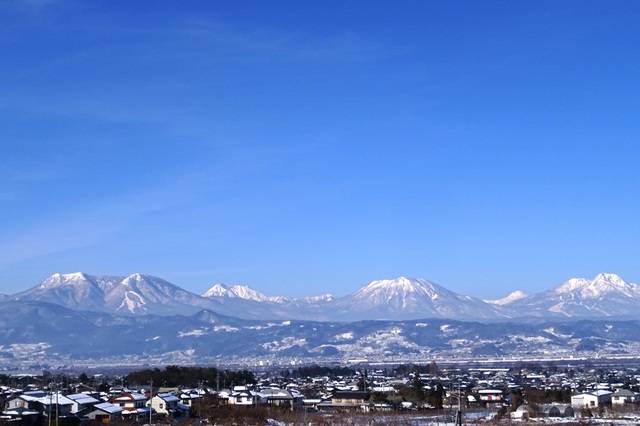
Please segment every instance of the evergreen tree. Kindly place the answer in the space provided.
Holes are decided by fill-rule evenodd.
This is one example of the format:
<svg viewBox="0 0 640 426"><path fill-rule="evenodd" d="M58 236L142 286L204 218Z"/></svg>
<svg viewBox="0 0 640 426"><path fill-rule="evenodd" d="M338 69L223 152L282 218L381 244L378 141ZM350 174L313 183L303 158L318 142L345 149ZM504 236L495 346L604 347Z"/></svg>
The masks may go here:
<svg viewBox="0 0 640 426"><path fill-rule="evenodd" d="M442 383L439 382L432 387L428 395L428 401L430 405L438 409L443 408L443 401L445 392Z"/></svg>
<svg viewBox="0 0 640 426"><path fill-rule="evenodd" d="M419 402L423 402L425 398L425 392L423 384L419 372L416 371L412 383L412 392L414 399Z"/></svg>

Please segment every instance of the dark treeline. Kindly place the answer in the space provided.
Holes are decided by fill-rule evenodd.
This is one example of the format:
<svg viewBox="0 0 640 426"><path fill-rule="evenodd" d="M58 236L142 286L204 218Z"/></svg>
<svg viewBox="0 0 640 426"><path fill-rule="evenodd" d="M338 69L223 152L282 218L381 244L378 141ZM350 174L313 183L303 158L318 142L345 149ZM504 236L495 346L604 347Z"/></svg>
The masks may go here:
<svg viewBox="0 0 640 426"><path fill-rule="evenodd" d="M348 376L354 376L358 372L366 375L373 369L358 369L341 366L331 367L327 366L311 365L292 369L287 369L280 372L281 377L288 378L322 377L325 376L332 378ZM390 372L388 368L381 369L382 374L387 375L407 375L411 373L430 374L437 374L439 369L435 361L425 365L409 363L396 366Z"/></svg>
<svg viewBox="0 0 640 426"><path fill-rule="evenodd" d="M221 389L239 385L253 384L257 382L253 372L246 370L233 371L225 370L220 370L214 367L192 367L171 365L161 369L157 368L141 370L130 373L124 377L124 385L147 385L153 382L154 386L170 387L183 386L193 387L204 386ZM321 377L325 376L333 379L339 377L354 377L359 370L342 366L328 366L310 365L291 369L284 369L279 372L280 377L285 379L296 378ZM434 374L438 369L434 362L424 366L411 364L394 367L394 373L398 374L419 373L427 373ZM367 376L367 369L359 372ZM390 372L385 370L384 373L388 374Z"/></svg>
<svg viewBox="0 0 640 426"><path fill-rule="evenodd" d="M395 366L393 370L395 374L400 375L407 375L412 373L427 374L434 375L439 373L438 365L434 362L427 364L412 364L412 363Z"/></svg>
<svg viewBox="0 0 640 426"><path fill-rule="evenodd" d="M171 365L161 370L157 368L142 370L130 373L124 378L126 385L147 385L153 382L153 387L169 387L186 386L190 387L205 386L222 389L231 387L251 384L255 384L256 380L253 372L246 370L231 371L227 370L220 370L214 367L187 367Z"/></svg>
<svg viewBox="0 0 640 426"><path fill-rule="evenodd" d="M316 377L322 377L326 376L332 378L343 376L352 376L356 374L356 370L352 368L336 366L337 367L332 367L315 365L296 368L298 369L290 369L282 370L280 374L283 378L287 378L291 377L295 378Z"/></svg>

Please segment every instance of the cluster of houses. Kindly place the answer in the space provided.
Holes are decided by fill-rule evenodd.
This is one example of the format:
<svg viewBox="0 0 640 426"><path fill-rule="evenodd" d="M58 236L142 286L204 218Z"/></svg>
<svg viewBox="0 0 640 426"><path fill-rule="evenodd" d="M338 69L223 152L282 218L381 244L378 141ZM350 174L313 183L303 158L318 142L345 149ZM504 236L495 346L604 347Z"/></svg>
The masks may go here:
<svg viewBox="0 0 640 426"><path fill-rule="evenodd" d="M511 418L520 419L535 417L572 417L598 411L602 407L632 407L640 402L638 383L640 376L626 376L623 382L610 379L601 382L602 377L570 376L566 373L538 373L522 372L515 374L508 369L494 368L443 371L417 376L411 373L402 378L383 371L359 372L353 377L300 377L293 379L266 377L259 379L257 385L233 386L229 389L193 388L145 388L114 386L104 393L88 388L82 391L76 386L74 392L38 388L34 385L0 387L1 418L6 422L19 422L25 425L43 424L70 425L86 420L104 423L112 423L124 420L141 423L155 423L161 420L179 422L204 413L194 408L213 403L243 406L269 405L296 411L367 411L412 410L435 408L427 398L414 399L405 390L414 387L417 379L427 395L439 388L440 404L454 411L458 409L468 412L475 410L506 411ZM555 390L564 392L565 400L553 401L534 400L532 390L546 392Z"/></svg>
<svg viewBox="0 0 640 426"><path fill-rule="evenodd" d="M116 386L111 387L108 392L97 392L91 389L76 393L53 390L41 390L32 385L24 388L0 386L0 401L3 407L0 417L4 422L18 422L23 425L49 424L62 425L71 425L86 421L96 421L102 423L112 423L123 421L130 423L155 423L160 421L178 423L187 419L194 414L194 406L207 395L211 395L218 404L226 404L239 406L270 405L293 410L302 408L304 404L304 395L294 389L281 389L272 387L259 389L242 386L216 391L206 388L159 388L157 392L144 388Z"/></svg>
<svg viewBox="0 0 640 426"><path fill-rule="evenodd" d="M160 418L175 419L187 418L192 404L201 394L188 390L177 392L161 392L153 393L142 391L134 391L121 387L114 387L108 392L101 393L90 390L77 393L68 393L63 391L34 389L30 386L25 390L2 386L0 389L4 408L0 417L6 422L19 422L24 425L40 424L43 422L68 425L76 424L84 420L91 420L103 423L112 423L122 420L137 422L152 423Z"/></svg>
<svg viewBox="0 0 640 426"><path fill-rule="evenodd" d="M571 405L575 407L586 408L596 408L606 406L623 406L629 404L638 404L640 401L640 396L639 394L628 389L620 388L612 388L606 385L598 385L594 390L587 392L579 393L571 396Z"/></svg>
<svg viewBox="0 0 640 426"><path fill-rule="evenodd" d="M579 393L572 395L570 404L557 403L551 404L522 404L512 413L512 418L521 419L531 417L576 417L576 410L583 411L588 415L593 415L593 410L597 409L621 407L635 405L640 403L640 394L624 388L617 388L602 384L596 385L594 390Z"/></svg>

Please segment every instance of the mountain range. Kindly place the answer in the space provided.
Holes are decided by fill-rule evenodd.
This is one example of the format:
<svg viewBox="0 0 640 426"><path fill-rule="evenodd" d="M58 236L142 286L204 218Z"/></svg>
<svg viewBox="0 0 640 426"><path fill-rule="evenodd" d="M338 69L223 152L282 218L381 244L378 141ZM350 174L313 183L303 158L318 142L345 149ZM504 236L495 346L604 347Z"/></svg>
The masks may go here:
<svg viewBox="0 0 640 426"><path fill-rule="evenodd" d="M297 299L269 296L244 286L217 284L202 295L197 295L159 278L140 274L124 277L75 274L54 274L29 290L0 297L0 366L97 365L149 365L198 363L242 365L261 365L302 362L347 362L359 359L374 361L466 360L589 359L596 357L633 357L640 353L640 288L613 274L601 274L592 279L571 279L547 291L531 295L516 291L503 299L486 301L455 293L426 280L402 278L375 281L344 297L325 295Z"/></svg>
<svg viewBox="0 0 640 426"><path fill-rule="evenodd" d="M401 277L393 280L377 280L344 297L334 297L328 294L303 298L291 298L280 296L268 296L247 286L216 284L201 296L157 277L137 273L126 277L114 276L95 276L82 273L55 274L28 290L11 295L5 295L0 300L46 302L75 310L90 311L120 315L191 315L203 310L245 319L336 321L382 320L408 320L426 318L446 318L460 320L504 321L517 319L574 318L625 318L637 316L640 311L640 286L626 282L616 274L599 274L593 279L573 278L549 290L530 295L518 291L500 300L482 300L453 292L428 280Z"/></svg>

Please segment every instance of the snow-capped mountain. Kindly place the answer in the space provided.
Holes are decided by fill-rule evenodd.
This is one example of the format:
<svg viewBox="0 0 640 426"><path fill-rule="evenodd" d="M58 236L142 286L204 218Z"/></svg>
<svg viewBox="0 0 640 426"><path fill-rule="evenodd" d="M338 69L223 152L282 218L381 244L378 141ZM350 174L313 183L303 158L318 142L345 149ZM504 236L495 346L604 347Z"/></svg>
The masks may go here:
<svg viewBox="0 0 640 426"><path fill-rule="evenodd" d="M53 275L31 289L8 297L0 303L0 363L59 361L65 363L84 359L122 362L123 355L130 360L149 362L150 356L156 363L207 362L227 356L240 356L263 360L280 360L284 357L315 359L319 357L384 359L398 357L409 359L439 357L547 356L572 357L577 353L586 356L609 354L637 354L640 349L640 286L626 282L615 274L601 274L592 279L573 278L550 290L528 296L517 293L490 303L452 292L427 280L402 278L375 281L344 297L320 296L316 298L276 299L242 286L218 286L204 298L159 278L141 274L124 277L103 277L76 273ZM520 321L524 317L536 317L536 321ZM635 317L622 320L613 317Z"/></svg>
<svg viewBox="0 0 640 426"><path fill-rule="evenodd" d="M39 285L23 292L18 293L11 297L12 300L30 300L47 302L71 308L82 306L89 310L103 311L105 308L105 294L108 289L118 281L119 277L94 277L80 272L68 274L55 274L41 282Z"/></svg>
<svg viewBox="0 0 640 426"><path fill-rule="evenodd" d="M331 294L327 293L322 295L305 297L300 300L302 300L307 303L313 304L316 303L330 302L334 300L336 298Z"/></svg>
<svg viewBox="0 0 640 426"><path fill-rule="evenodd" d="M269 301L278 303L286 301L286 298L274 297L270 297L262 293L247 286L239 285L231 285L221 283L216 284L203 294L203 297L211 298L214 297L221 297L238 298L247 300L251 300L259 302Z"/></svg>
<svg viewBox="0 0 640 426"><path fill-rule="evenodd" d="M637 316L640 312L640 286L625 281L616 274L598 274L593 280L582 278L570 279L550 290L539 293L512 301L504 306L532 316L545 317L553 316L576 317L610 317Z"/></svg>
<svg viewBox="0 0 640 426"><path fill-rule="evenodd" d="M214 309L218 306L214 301L208 300L159 278L136 273L127 277L109 276L94 276L82 273L54 274L35 287L10 297L11 300L31 300L52 303L72 309L78 309L88 311L109 312L125 314L155 314L166 315L179 313L184 314L193 313L203 309Z"/></svg>
<svg viewBox="0 0 640 426"><path fill-rule="evenodd" d="M152 276L136 273L122 279L113 285L105 295L105 301L107 306L111 311L127 313L160 313L164 314L193 312L205 308L214 307L200 296L183 289L162 279Z"/></svg>
<svg viewBox="0 0 640 426"><path fill-rule="evenodd" d="M127 277L111 276L94 276L82 273L55 274L29 290L9 296L4 300L48 302L76 310L102 312L126 315L190 315L203 309L211 310L219 314L247 319L339 321L380 320L386 319L399 320L429 318L448 318L470 320L492 320L561 317L578 317L583 318L639 316L640 310L640 286L626 282L615 274L600 274L593 280L578 278L571 279L551 290L527 296L520 292L515 292L503 299L486 301L455 293L427 280L403 278L373 281L349 295L336 298L331 295L300 298L269 296L245 286L216 284L202 296L187 291L160 278L142 274L133 274Z"/></svg>
<svg viewBox="0 0 640 426"><path fill-rule="evenodd" d="M525 293L521 291L514 291L507 296L503 298L495 300L484 300L484 302L495 305L502 306L508 305L520 299L527 297Z"/></svg>
<svg viewBox="0 0 640 426"><path fill-rule="evenodd" d="M382 280L374 281L349 295L335 300L333 304L337 316L349 318L355 313L360 316L364 313L368 318L389 319L425 318L492 319L502 318L502 314L492 306L478 299L468 296L461 295L448 290L436 284L423 279L412 279L402 277L392 280Z"/></svg>
<svg viewBox="0 0 640 426"><path fill-rule="evenodd" d="M256 302L268 302L279 305L276 309L284 315L277 316L280 318L317 319L323 316L315 316L307 310L316 308L323 307L334 300L334 296L330 294L297 298L282 296L269 296L262 293L247 286L222 284L216 284L204 293L203 297L220 300L228 303L229 300L242 300Z"/></svg>

